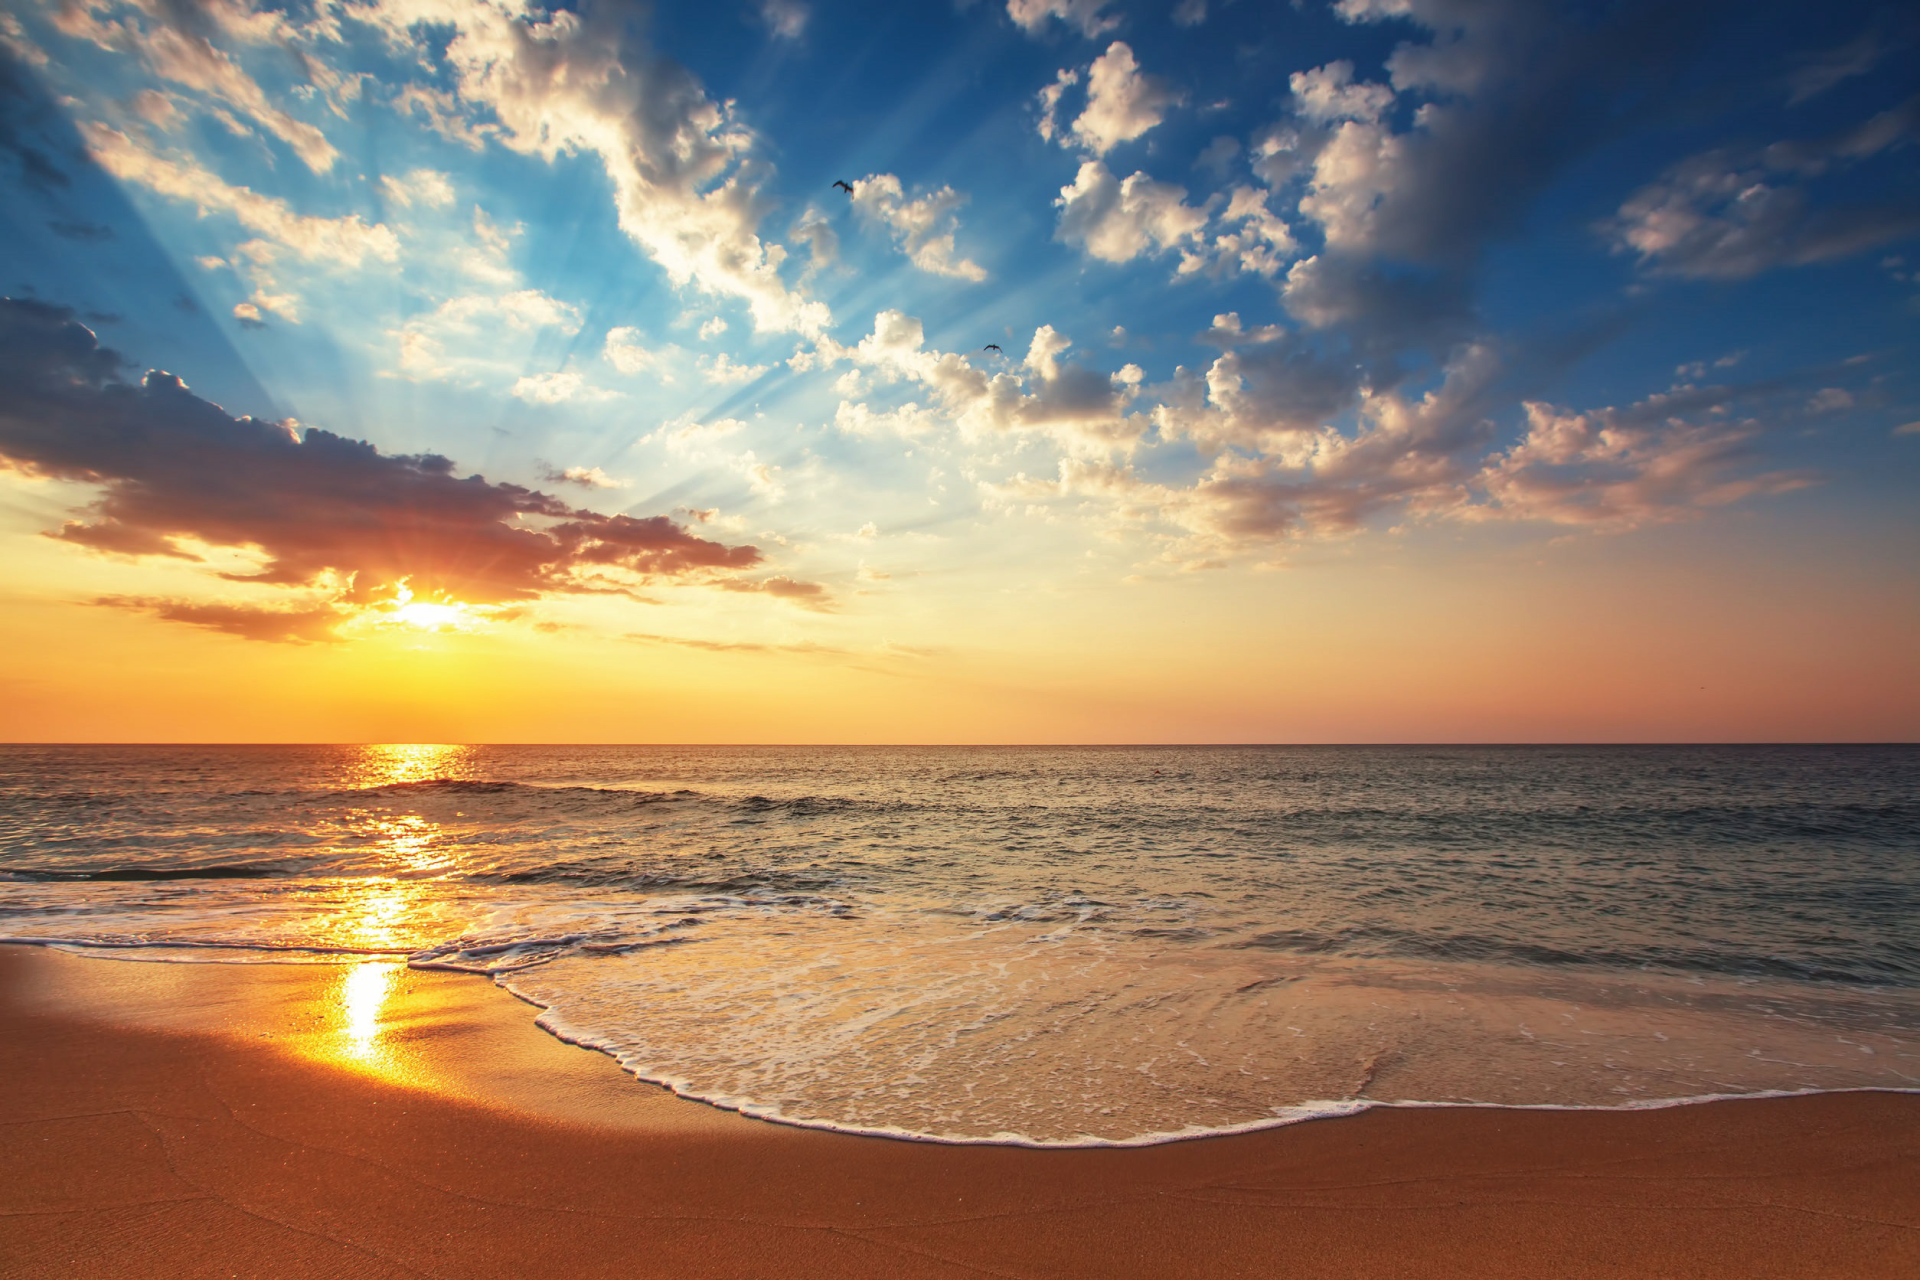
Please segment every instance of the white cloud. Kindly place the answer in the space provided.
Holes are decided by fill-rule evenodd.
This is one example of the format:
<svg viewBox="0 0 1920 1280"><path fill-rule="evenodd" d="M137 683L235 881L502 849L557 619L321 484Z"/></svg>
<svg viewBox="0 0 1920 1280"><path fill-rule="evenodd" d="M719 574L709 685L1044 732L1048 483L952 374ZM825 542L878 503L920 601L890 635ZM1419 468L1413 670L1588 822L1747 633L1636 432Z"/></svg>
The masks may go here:
<svg viewBox="0 0 1920 1280"><path fill-rule="evenodd" d="M429 314L413 318L391 334L397 343L399 371L406 377L455 378L472 381L501 372L515 356L501 343L503 332L529 337L546 328L570 334L579 328L579 310L536 290L524 289L507 294L476 294L449 299ZM517 382L512 393L528 399L545 396L551 374L520 380L528 385L524 393ZM579 374L564 375L579 382Z"/></svg>
<svg viewBox="0 0 1920 1280"><path fill-rule="evenodd" d="M618 489L630 487L629 482L611 477L598 467L589 468L576 466L558 470L550 470L544 478L551 482L568 483L591 489Z"/></svg>
<svg viewBox="0 0 1920 1280"><path fill-rule="evenodd" d="M420 43L451 32L442 56L455 81L458 100L471 116L494 116L503 146L550 159L572 151L597 155L613 185L620 227L679 285L691 285L746 301L758 329L818 334L832 319L825 305L790 290L778 274L786 252L758 237L764 163L753 158L753 135L733 120L731 104L716 103L686 68L631 45L635 37L621 12L608 8L586 12L523 10L511 5L454 6L439 0L374 0L355 14L382 27L391 42L417 56L435 55Z"/></svg>
<svg viewBox="0 0 1920 1280"><path fill-rule="evenodd" d="M1118 27L1120 19L1104 12L1112 0L1008 0L1007 11L1010 18L1030 35L1038 35L1047 25L1050 19L1057 19L1080 30L1083 35L1091 38Z"/></svg>
<svg viewBox="0 0 1920 1280"><path fill-rule="evenodd" d="M664 382L676 382L676 366L686 363L686 353L674 346L657 349L648 348L640 331L632 327L620 326L609 330L604 341L602 355L621 374L630 376L650 372Z"/></svg>
<svg viewBox="0 0 1920 1280"><path fill-rule="evenodd" d="M710 356L701 356L697 364L705 381L719 385L736 385L751 381L766 373L771 366L739 363L725 352Z"/></svg>
<svg viewBox="0 0 1920 1280"><path fill-rule="evenodd" d="M1307 71L1293 73L1289 81L1296 114L1322 125L1344 120L1376 122L1394 103L1394 92L1388 85L1352 82L1353 64L1344 59Z"/></svg>
<svg viewBox="0 0 1920 1280"><path fill-rule="evenodd" d="M1309 189L1299 202L1300 212L1320 223L1329 247L1363 249L1374 241L1381 203L1393 195L1404 172L1407 139L1376 123L1349 120L1340 124L1315 159Z"/></svg>
<svg viewBox="0 0 1920 1280"><path fill-rule="evenodd" d="M1089 160L1082 163L1073 185L1063 188L1057 204L1062 210L1057 234L1061 240L1082 247L1088 254L1108 262L1125 262L1142 255L1197 241L1210 216L1207 210L1185 204L1186 188L1157 182L1141 171L1118 181L1100 160Z"/></svg>
<svg viewBox="0 0 1920 1280"><path fill-rule="evenodd" d="M1184 101L1184 95L1160 78L1142 74L1130 46L1117 40L1090 65L1087 75L1087 105L1071 126L1073 138L1099 156L1124 142L1131 141L1161 123L1170 107Z"/></svg>
<svg viewBox="0 0 1920 1280"><path fill-rule="evenodd" d="M710 340L726 332L728 328L727 320L718 316L714 316L709 318L700 325L697 332L701 340Z"/></svg>
<svg viewBox="0 0 1920 1280"><path fill-rule="evenodd" d="M759 11L762 21L774 36L786 39L797 39L803 34L811 15L810 7L801 0L760 0Z"/></svg>
<svg viewBox="0 0 1920 1280"><path fill-rule="evenodd" d="M666 423L644 437L642 441L657 441L671 453L684 456L701 453L724 438L741 430L747 425L738 419L725 418L704 422L690 416L682 416Z"/></svg>
<svg viewBox="0 0 1920 1280"><path fill-rule="evenodd" d="M1201 270L1210 274L1239 273L1275 277L1295 255L1298 247L1290 228L1266 206L1267 192L1245 185L1234 188L1219 221L1224 229L1203 246L1183 253L1179 270L1183 275Z"/></svg>
<svg viewBox="0 0 1920 1280"><path fill-rule="evenodd" d="M181 112L172 96L150 89L143 89L133 96L130 105L135 114L152 127L167 132L173 131L185 122L185 114Z"/></svg>
<svg viewBox="0 0 1920 1280"><path fill-rule="evenodd" d="M510 389L510 395L532 403L552 404L575 400L603 400L612 397L614 393L590 386L578 372L567 370L533 375L524 375L517 379Z"/></svg>
<svg viewBox="0 0 1920 1280"><path fill-rule="evenodd" d="M977 282L986 278L985 270L970 260L956 257L957 210L967 199L947 186L908 201L898 178L892 174L877 174L853 182L852 206L864 218L889 229L896 243L916 266L930 273Z"/></svg>
<svg viewBox="0 0 1920 1280"><path fill-rule="evenodd" d="M1037 129L1043 140L1052 141L1059 131L1058 118L1059 101L1067 89L1079 83L1080 77L1076 70L1064 68L1058 71L1054 82L1042 88L1036 97L1041 109Z"/></svg>
<svg viewBox="0 0 1920 1280"><path fill-rule="evenodd" d="M445 173L427 168L415 168L404 176L385 175L380 180L379 186L385 199L409 209L416 203L429 208L445 208L455 200L455 193Z"/></svg>
<svg viewBox="0 0 1920 1280"><path fill-rule="evenodd" d="M1104 452L1113 448L1132 449L1147 424L1145 417L1126 412L1139 383L1130 373L1107 375L1061 358L1072 343L1050 326L1039 326L1019 367L991 374L975 368L966 356L926 348L922 322L895 309L876 314L873 333L840 354L867 370L881 383L904 380L923 385L931 394L932 406L911 402L892 409L877 410L866 404L844 402L836 415L836 426L853 434L875 434L886 430L911 437L934 429L943 419L969 434L984 435L1014 431L1039 432L1072 451Z"/></svg>
<svg viewBox="0 0 1920 1280"><path fill-rule="evenodd" d="M399 243L392 231L382 224L367 224L356 214L331 219L294 214L285 201L229 184L192 160L170 158L150 150L127 135L104 125L85 121L79 126L94 160L115 177L144 186L162 196L196 206L203 215L218 212L231 216L243 227L302 258L347 267L360 267L368 257L388 263L398 259Z"/></svg>
<svg viewBox="0 0 1920 1280"><path fill-rule="evenodd" d="M146 3L119 19L104 16L122 9L110 0L82 0L62 6L54 22L66 34L142 58L154 73L211 101L210 112L245 130L234 114L245 117L288 146L315 173L329 172L339 154L317 127L297 119L269 102L263 90L228 53L215 46L203 26L220 28L222 33L254 44L277 40L288 34L283 14L255 14L248 6L211 4L200 17L214 19L208 24L177 16L172 6Z"/></svg>

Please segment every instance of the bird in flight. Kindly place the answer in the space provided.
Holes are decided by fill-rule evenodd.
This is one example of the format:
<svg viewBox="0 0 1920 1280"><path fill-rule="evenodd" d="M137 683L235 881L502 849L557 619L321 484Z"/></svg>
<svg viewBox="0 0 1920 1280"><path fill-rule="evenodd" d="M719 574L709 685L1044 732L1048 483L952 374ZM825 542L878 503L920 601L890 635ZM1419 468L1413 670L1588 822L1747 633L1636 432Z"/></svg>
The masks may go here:
<svg viewBox="0 0 1920 1280"><path fill-rule="evenodd" d="M854 193L852 186L843 180L837 180L832 184L834 188L845 190L850 196Z"/></svg>
<svg viewBox="0 0 1920 1280"><path fill-rule="evenodd" d="M993 343L989 343L982 349L1003 353L1001 347L997 344Z"/></svg>

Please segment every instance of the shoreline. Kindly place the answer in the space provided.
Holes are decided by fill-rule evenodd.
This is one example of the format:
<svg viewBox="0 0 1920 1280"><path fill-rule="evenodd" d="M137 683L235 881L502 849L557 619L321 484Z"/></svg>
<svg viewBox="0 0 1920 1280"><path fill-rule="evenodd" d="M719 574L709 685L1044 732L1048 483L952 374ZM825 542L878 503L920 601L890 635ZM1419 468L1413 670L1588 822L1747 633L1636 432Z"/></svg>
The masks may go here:
<svg viewBox="0 0 1920 1280"><path fill-rule="evenodd" d="M359 1023L337 966L120 964L0 947L0 1054L9 1084L0 1153L12 1175L0 1193L0 1275L515 1276L547 1269L581 1274L919 1276L1379 1275L1780 1276L1888 1274L1920 1269L1920 1097L1871 1092L1703 1103L1650 1110L1380 1107L1352 1116L1133 1148L1034 1149L865 1137L756 1120L636 1083L604 1055L566 1045L534 1027L524 1008L462 975L412 972L378 1028ZM480 1054L488 1069L476 1075L459 1061Z"/></svg>

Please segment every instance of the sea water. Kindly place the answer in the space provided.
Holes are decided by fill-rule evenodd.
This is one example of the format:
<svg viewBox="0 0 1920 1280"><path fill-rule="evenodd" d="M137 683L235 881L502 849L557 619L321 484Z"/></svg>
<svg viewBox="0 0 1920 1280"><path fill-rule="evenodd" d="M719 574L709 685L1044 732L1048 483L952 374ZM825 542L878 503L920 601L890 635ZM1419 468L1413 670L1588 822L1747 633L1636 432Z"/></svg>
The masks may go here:
<svg viewBox="0 0 1920 1280"><path fill-rule="evenodd" d="M352 747L0 747L0 939L152 961L345 962L371 956L484 975L540 1007L539 1024L683 1095L789 1123L945 1140L1118 1145L1253 1128L1386 1103L1630 1108L1727 1095L1920 1086L1920 749L1909 747L1488 747L826 748L356 746Z"/></svg>

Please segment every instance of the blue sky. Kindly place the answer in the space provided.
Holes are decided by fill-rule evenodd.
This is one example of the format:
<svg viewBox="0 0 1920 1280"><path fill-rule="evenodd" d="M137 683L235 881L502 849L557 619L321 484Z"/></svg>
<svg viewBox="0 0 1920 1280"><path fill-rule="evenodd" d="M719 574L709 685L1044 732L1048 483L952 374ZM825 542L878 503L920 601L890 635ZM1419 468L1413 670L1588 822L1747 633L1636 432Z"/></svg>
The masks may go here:
<svg viewBox="0 0 1920 1280"><path fill-rule="evenodd" d="M211 483L66 456L21 428L0 444L15 473L9 545L43 556L48 513L83 512L58 553L203 564L203 575L73 600L245 641L339 642L366 611L444 599L482 625L643 631L685 645L815 645L861 656L965 648L984 593L1082 598L1042 610L1052 661L1118 619L1194 607L1231 631L1236 600L1287 592L1271 571L1394 561L1446 574L1596 539L1618 563L1671 560L1719 527L1759 558L1816 542L1824 556L1872 561L1880 589L1912 602L1913 484L1920 476L1918 25L1897 6L1530 4L1519 0L1021 1L879 6L811 0L563 7L439 0L274 5L244 0L71 0L9 7L0 102L0 248L19 352L109 348L125 362L85 397L165 369L223 414L368 443L382 466L436 454L499 500L523 533L588 512L530 578L306 543L265 516L221 509ZM601 608L605 596L697 602L632 624ZM622 516L694 541L640 550ZM5 387L16 422L54 392ZM216 547L252 558L248 575L217 565Z"/></svg>

